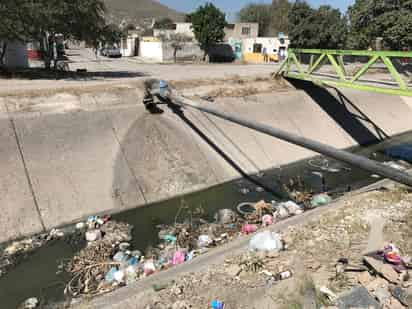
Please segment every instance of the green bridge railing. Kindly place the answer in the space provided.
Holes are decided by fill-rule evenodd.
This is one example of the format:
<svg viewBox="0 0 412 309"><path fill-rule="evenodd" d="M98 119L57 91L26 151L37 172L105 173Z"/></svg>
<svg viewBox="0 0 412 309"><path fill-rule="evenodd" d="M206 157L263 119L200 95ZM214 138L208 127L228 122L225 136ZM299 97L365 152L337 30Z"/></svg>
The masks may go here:
<svg viewBox="0 0 412 309"><path fill-rule="evenodd" d="M340 87L347 87L367 91L406 96L412 96L412 52L380 51L327 50L303 49L289 49L287 58L285 59L276 75L282 75L289 78L304 80L309 81L323 86Z"/></svg>

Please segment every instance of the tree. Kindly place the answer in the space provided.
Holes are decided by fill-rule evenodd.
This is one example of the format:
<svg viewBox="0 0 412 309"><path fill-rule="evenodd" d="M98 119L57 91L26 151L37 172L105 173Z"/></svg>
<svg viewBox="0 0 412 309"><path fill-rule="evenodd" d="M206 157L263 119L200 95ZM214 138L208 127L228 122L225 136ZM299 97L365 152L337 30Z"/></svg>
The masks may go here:
<svg viewBox="0 0 412 309"><path fill-rule="evenodd" d="M178 51L182 50L184 47L186 43L193 41L189 36L183 34L177 33L175 34L173 34L170 36L171 46L173 49L173 53L174 61L176 64L177 60L177 55Z"/></svg>
<svg viewBox="0 0 412 309"><path fill-rule="evenodd" d="M222 12L211 3L207 3L203 6L200 6L195 12L191 14L190 18L195 36L200 45L201 48L204 52L204 60L210 48L214 44L222 41L225 35L224 28L226 25L225 14Z"/></svg>
<svg viewBox="0 0 412 309"><path fill-rule="evenodd" d="M289 16L289 38L291 41L291 47L307 48L336 49L343 48L345 45L347 34L347 23L345 17L342 16L339 10L331 8L330 6L320 6L317 10L312 8L304 1L296 1L291 8Z"/></svg>
<svg viewBox="0 0 412 309"><path fill-rule="evenodd" d="M289 20L288 20L291 7L291 5L288 0L273 0L272 2L271 9L271 13L270 34L272 35L276 35L280 32L286 33L290 33L288 28L289 24Z"/></svg>
<svg viewBox="0 0 412 309"><path fill-rule="evenodd" d="M350 48L365 49L375 46L375 42L378 37L382 37L385 46L391 49L398 50L412 46L412 0L356 0L354 5L348 8L348 12L350 24L350 37L348 44Z"/></svg>
<svg viewBox="0 0 412 309"><path fill-rule="evenodd" d="M155 22L154 27L156 29L166 29L164 30L170 29L174 29L175 27L175 22L171 19L167 17L165 17Z"/></svg>
<svg viewBox="0 0 412 309"><path fill-rule="evenodd" d="M250 4L239 11L238 18L241 23L242 22L259 23L259 36L267 36L269 35L271 20L271 6L263 4Z"/></svg>
<svg viewBox="0 0 412 309"><path fill-rule="evenodd" d="M0 15L2 18L0 25L0 37L4 41L39 41L42 45L44 51L46 66L50 65L50 58L55 58L53 51L56 43L56 34L63 35L64 39L71 39L84 41L95 44L100 38L112 35L107 26L104 18L105 6L101 0L2 0L0 4Z"/></svg>

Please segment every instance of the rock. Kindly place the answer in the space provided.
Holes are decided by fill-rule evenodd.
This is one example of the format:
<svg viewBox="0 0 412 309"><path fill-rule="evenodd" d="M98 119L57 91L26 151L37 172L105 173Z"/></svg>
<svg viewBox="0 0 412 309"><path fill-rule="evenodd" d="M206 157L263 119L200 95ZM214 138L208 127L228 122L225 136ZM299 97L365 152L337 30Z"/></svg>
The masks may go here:
<svg viewBox="0 0 412 309"><path fill-rule="evenodd" d="M238 265L233 264L225 268L225 271L229 276L234 277L238 276L242 271L242 268Z"/></svg>
<svg viewBox="0 0 412 309"><path fill-rule="evenodd" d="M354 288L349 292L340 297L337 301L338 307L339 309L356 308L368 308L368 309L372 308L379 309L380 305L368 292L365 288L360 286Z"/></svg>
<svg viewBox="0 0 412 309"><path fill-rule="evenodd" d="M86 232L85 237L88 242L91 242L99 240L102 238L102 234L100 230L96 229L94 229Z"/></svg>
<svg viewBox="0 0 412 309"><path fill-rule="evenodd" d="M379 274L390 282L395 284L398 283L399 279L399 275L398 274L391 266L373 258L364 256L364 259L365 263L372 268L375 272Z"/></svg>
<svg viewBox="0 0 412 309"><path fill-rule="evenodd" d="M399 302L405 306L410 307L408 308L412 307L412 293L410 293L410 290L404 289L398 286L392 286L391 288L390 286L390 291L391 295L399 301Z"/></svg>
<svg viewBox="0 0 412 309"><path fill-rule="evenodd" d="M371 276L369 272L366 271L361 273L358 276L358 281L362 286L366 287L369 283L375 279L375 278Z"/></svg>
<svg viewBox="0 0 412 309"><path fill-rule="evenodd" d="M193 307L185 301L178 301L176 302L172 305L172 309L189 309Z"/></svg>
<svg viewBox="0 0 412 309"><path fill-rule="evenodd" d="M392 297L388 300L387 300L385 304L383 304L382 308L385 309L403 309L405 308L398 300L393 297Z"/></svg>
<svg viewBox="0 0 412 309"><path fill-rule="evenodd" d="M385 304L391 297L391 294L386 286L386 288L382 287L380 287L374 291L373 294L376 298L381 304Z"/></svg>
<svg viewBox="0 0 412 309"><path fill-rule="evenodd" d="M331 290L324 286L320 288L319 291L327 297L330 301L334 302L338 298L336 294L331 291Z"/></svg>
<svg viewBox="0 0 412 309"><path fill-rule="evenodd" d="M373 292L377 290L382 288L384 289L388 289L389 287L389 285L387 281L381 278L377 278L368 283L365 287L369 292Z"/></svg>
<svg viewBox="0 0 412 309"><path fill-rule="evenodd" d="M39 301L36 297L32 297L24 301L24 302L21 306L22 309L34 309L38 307L39 305Z"/></svg>

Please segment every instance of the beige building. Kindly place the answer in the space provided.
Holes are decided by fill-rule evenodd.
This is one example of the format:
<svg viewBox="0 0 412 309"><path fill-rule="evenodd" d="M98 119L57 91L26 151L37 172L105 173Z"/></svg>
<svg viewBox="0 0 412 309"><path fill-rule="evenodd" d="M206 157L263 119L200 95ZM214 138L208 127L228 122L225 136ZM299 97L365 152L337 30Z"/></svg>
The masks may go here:
<svg viewBox="0 0 412 309"><path fill-rule="evenodd" d="M234 24L228 24L225 28L225 40L226 42L232 39L241 40L249 38L254 38L258 37L259 28L259 24L257 23L236 23Z"/></svg>

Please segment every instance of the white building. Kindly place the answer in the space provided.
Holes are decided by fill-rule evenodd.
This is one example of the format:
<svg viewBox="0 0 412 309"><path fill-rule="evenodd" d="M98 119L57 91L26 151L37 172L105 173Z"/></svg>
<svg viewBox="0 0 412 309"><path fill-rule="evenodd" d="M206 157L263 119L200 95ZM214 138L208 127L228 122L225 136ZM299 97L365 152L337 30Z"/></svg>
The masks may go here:
<svg viewBox="0 0 412 309"><path fill-rule="evenodd" d="M242 49L243 59L247 62L264 62L264 56L265 52L269 57L269 61L279 61L287 55L287 50L289 46L290 42L287 36L282 38L274 37L266 37L248 38L242 40Z"/></svg>

